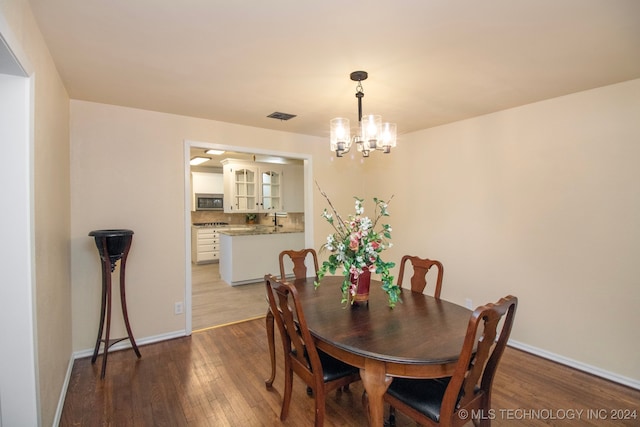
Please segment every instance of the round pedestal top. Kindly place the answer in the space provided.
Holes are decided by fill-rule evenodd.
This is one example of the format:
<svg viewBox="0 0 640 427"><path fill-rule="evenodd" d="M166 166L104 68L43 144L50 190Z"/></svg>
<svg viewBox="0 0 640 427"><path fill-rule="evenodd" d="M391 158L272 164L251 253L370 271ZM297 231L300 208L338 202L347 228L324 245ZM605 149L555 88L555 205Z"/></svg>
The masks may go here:
<svg viewBox="0 0 640 427"><path fill-rule="evenodd" d="M127 236L135 233L131 230L125 229L107 229L103 230L95 230L90 232L88 236L101 237L114 237Z"/></svg>

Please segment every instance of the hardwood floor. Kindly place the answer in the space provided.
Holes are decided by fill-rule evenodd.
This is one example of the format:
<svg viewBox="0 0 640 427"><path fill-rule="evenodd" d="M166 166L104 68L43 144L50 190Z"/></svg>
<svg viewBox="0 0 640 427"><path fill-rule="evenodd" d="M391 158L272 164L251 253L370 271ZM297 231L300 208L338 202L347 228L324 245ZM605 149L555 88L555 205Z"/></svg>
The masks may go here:
<svg viewBox="0 0 640 427"><path fill-rule="evenodd" d="M61 419L60 426L281 426L312 426L314 421L313 397L307 396L304 384L294 376L294 388L289 417L280 423L279 416L283 386L281 345L277 343L278 370L273 390L268 391L263 383L269 373L264 318L247 321L196 332L191 336L140 347L143 358L138 360L131 349L110 353L106 379L99 380L100 357L94 366L88 358L75 360ZM495 378L493 405L493 426L636 426L640 424L640 392L508 347ZM325 426L367 426L367 419L361 404L362 384L355 382L347 392L329 394ZM398 412L397 427L414 426L413 422ZM613 415L627 415L627 420L613 420Z"/></svg>
<svg viewBox="0 0 640 427"><path fill-rule="evenodd" d="M265 297L265 286L263 280L257 283L232 287L220 278L218 263L196 265L192 263L192 331L254 318L265 315L268 307Z"/></svg>

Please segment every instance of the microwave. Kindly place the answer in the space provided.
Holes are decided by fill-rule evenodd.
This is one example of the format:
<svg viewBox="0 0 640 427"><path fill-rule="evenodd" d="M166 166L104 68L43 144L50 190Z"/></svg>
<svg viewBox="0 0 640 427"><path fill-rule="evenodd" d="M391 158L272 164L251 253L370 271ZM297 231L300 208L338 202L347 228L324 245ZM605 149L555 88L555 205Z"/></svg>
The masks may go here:
<svg viewBox="0 0 640 427"><path fill-rule="evenodd" d="M195 193L195 207L197 211L202 211L206 210L213 211L223 211L224 206L223 203L223 194L211 194Z"/></svg>

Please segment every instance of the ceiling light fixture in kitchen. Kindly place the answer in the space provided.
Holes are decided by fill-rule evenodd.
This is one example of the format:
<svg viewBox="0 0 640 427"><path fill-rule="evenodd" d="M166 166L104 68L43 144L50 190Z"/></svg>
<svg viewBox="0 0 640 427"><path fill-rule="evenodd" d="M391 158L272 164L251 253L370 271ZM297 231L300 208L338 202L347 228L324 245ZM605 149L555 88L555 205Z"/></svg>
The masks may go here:
<svg viewBox="0 0 640 427"><path fill-rule="evenodd" d="M364 71L355 71L350 74L351 80L358 82L356 88L356 96L358 104L358 127L353 138L351 137L350 124L349 119L343 118L335 118L330 121L330 149L335 152L337 157L341 157L348 152L354 143L358 151L362 152L363 157L369 157L371 150L379 150L386 154L390 153L392 147L396 147L396 142L397 128L395 123L382 123L381 116L373 114L362 116L362 99L364 96L363 88L361 82L367 79L368 73Z"/></svg>
<svg viewBox="0 0 640 427"><path fill-rule="evenodd" d="M210 158L206 157L200 157L199 156L192 158L190 161L190 165L195 166L195 165L199 165L208 161L211 160Z"/></svg>
<svg viewBox="0 0 640 427"><path fill-rule="evenodd" d="M225 151L223 150L209 149L205 151L206 154L213 155L221 155L225 153Z"/></svg>

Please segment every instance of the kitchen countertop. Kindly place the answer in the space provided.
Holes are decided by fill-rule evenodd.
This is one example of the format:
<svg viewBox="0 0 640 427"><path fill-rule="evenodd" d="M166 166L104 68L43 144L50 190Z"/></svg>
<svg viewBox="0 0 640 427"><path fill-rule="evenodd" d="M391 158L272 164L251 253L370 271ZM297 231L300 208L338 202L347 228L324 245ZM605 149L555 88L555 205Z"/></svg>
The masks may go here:
<svg viewBox="0 0 640 427"><path fill-rule="evenodd" d="M258 225L254 226L248 225L245 226L241 225L236 226L231 224L230 226L220 227L219 233L231 236L247 236L256 235L275 234L298 233L304 232L304 228L296 227L276 227L269 225Z"/></svg>

